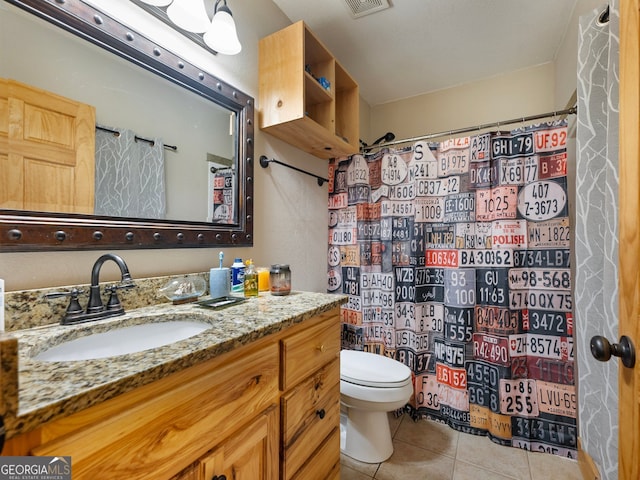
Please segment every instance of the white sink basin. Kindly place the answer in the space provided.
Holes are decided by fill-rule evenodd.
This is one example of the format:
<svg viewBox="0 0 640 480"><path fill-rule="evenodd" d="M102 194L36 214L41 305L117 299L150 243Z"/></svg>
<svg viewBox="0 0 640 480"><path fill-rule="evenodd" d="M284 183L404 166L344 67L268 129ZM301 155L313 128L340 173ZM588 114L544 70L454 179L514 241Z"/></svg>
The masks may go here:
<svg viewBox="0 0 640 480"><path fill-rule="evenodd" d="M167 321L123 327L105 332L93 334L76 339L68 341L37 354L33 359L50 362L86 360L112 357L152 349L186 339L210 328L211 324L193 321Z"/></svg>

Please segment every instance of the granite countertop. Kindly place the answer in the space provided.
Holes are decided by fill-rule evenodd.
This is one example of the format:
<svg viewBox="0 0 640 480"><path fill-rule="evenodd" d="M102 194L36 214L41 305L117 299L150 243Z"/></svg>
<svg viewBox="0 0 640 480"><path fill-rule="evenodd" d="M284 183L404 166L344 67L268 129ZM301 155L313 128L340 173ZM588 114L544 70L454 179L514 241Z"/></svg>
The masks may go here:
<svg viewBox="0 0 640 480"><path fill-rule="evenodd" d="M11 375L3 375L4 404L9 406L4 419L7 430L7 438L29 431L48 421L73 413L217 356L270 334L275 333L338 306L347 299L341 295L301 292L293 292L287 296L273 296L268 293L219 310L208 309L195 304L179 305L163 304L131 310L122 316L69 326L52 325L11 332L18 340L17 365L17 385L11 385ZM210 328L190 338L150 350L101 359L61 362L47 362L35 360L34 356L46 349L63 342L83 335L146 322L148 316L158 317L154 321L168 321L186 318L211 324ZM3 371L7 372L6 357L3 353ZM8 398L11 392L17 392L17 399Z"/></svg>

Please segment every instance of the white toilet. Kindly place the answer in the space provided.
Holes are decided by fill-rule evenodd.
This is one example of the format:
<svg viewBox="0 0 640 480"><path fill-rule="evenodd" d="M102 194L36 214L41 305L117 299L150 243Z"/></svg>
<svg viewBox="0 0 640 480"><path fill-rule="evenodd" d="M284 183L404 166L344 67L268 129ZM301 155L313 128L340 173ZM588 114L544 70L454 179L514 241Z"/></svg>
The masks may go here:
<svg viewBox="0 0 640 480"><path fill-rule="evenodd" d="M402 363L381 355L358 351L341 350L340 358L341 438L341 452L358 461L368 463L379 463L388 459L393 454L393 448L387 413L403 407L409 400L413 392L411 370Z"/></svg>

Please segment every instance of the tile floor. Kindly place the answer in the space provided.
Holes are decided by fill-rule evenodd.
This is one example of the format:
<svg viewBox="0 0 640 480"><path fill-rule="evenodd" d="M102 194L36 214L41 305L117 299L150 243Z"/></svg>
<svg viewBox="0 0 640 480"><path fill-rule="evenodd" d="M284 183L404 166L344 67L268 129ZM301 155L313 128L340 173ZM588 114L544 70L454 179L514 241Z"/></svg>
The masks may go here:
<svg viewBox="0 0 640 480"><path fill-rule="evenodd" d="M389 460L380 464L367 464L358 462L341 454L341 480L515 480L583 480L577 462L556 456L540 453L534 453L514 448L500 446L492 442L488 438L459 433L445 425L426 420L413 421L409 415L405 414L398 418L390 417L390 423L395 451Z"/></svg>

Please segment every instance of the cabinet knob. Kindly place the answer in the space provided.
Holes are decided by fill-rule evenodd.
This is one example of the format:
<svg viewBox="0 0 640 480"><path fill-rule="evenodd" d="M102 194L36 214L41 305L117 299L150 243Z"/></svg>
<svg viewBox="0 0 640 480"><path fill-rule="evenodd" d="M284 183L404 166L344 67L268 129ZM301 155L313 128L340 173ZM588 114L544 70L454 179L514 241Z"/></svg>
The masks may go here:
<svg viewBox="0 0 640 480"><path fill-rule="evenodd" d="M322 344L316 347L316 348L319 352L323 353L325 350L325 346Z"/></svg>
<svg viewBox="0 0 640 480"><path fill-rule="evenodd" d="M316 411L316 415L321 419L323 419L325 417L326 413L324 409L321 409Z"/></svg>
<svg viewBox="0 0 640 480"><path fill-rule="evenodd" d="M214 475L211 480L227 480L227 479L226 475Z"/></svg>

